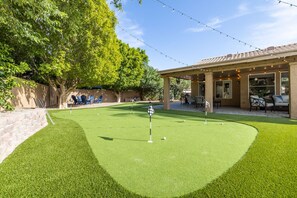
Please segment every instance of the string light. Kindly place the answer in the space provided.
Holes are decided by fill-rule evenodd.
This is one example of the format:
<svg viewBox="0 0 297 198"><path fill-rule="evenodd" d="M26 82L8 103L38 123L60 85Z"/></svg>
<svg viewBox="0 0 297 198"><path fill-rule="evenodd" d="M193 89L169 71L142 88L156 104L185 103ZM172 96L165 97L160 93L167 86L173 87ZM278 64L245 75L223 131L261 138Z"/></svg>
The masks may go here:
<svg viewBox="0 0 297 198"><path fill-rule="evenodd" d="M174 11L182 16L187 18L213 31L218 33L223 36L238 42L246 46L249 46L250 48L254 48L255 50L260 51L264 53L267 53L272 56L277 56L271 52L268 52L271 50L267 49L262 49L258 47L246 42L239 39L233 36L219 30L193 17L185 13L180 10L173 7L167 4L160 0L153 0L155 1L162 5L162 7L167 8L172 11ZM280 4L281 3L286 3L292 5L290 6L295 6L297 7L296 5L292 4L282 1L278 0ZM285 58L283 61L286 62ZM281 57L277 57L280 59L281 59Z"/></svg>
<svg viewBox="0 0 297 198"><path fill-rule="evenodd" d="M199 24L200 25L204 26L205 28L209 28L211 30L220 34L221 35L231 39L240 43L246 46L248 46L255 49L256 50L264 51L264 50L258 47L243 41L233 36L219 30L197 19L196 19L193 17L165 3L160 0L153 0L155 1L162 5L162 7L167 8L172 11L173 11L174 9L175 13L181 14L180 15L185 17Z"/></svg>
<svg viewBox="0 0 297 198"><path fill-rule="evenodd" d="M167 58L182 65L188 66L190 64L187 64L172 57L163 52L149 44L142 40L137 37L129 32L118 24L118 26L121 30L125 32L138 41L142 43L152 49L160 54L166 58Z"/></svg>
<svg viewBox="0 0 297 198"><path fill-rule="evenodd" d="M281 3L286 4L292 7L297 7L297 5L290 3L284 1L278 0L278 3Z"/></svg>

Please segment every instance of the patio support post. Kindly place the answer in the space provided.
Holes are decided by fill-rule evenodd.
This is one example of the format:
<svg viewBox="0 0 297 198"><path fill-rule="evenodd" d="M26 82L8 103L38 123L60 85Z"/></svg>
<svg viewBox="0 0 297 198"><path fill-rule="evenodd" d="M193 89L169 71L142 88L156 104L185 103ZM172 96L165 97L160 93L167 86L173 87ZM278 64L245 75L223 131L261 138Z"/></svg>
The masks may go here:
<svg viewBox="0 0 297 198"><path fill-rule="evenodd" d="M297 119L297 77L296 79L297 73L297 62L293 62L289 64L289 83L290 81L289 89L290 87L289 96L289 106L290 118Z"/></svg>
<svg viewBox="0 0 297 198"><path fill-rule="evenodd" d="M240 108L243 109L248 109L249 107L249 75L244 73L242 75L241 73L240 86Z"/></svg>
<svg viewBox="0 0 297 198"><path fill-rule="evenodd" d="M164 80L164 87L163 85L164 91L164 96L163 100L164 108L165 110L169 110L170 108L170 79L169 77L165 77Z"/></svg>
<svg viewBox="0 0 297 198"><path fill-rule="evenodd" d="M210 104L210 109L209 107L208 112L213 112L213 72L209 72L205 73L205 100L209 102Z"/></svg>
<svg viewBox="0 0 297 198"><path fill-rule="evenodd" d="M193 77L192 75L191 86L191 96L198 96L198 77L199 76L195 75Z"/></svg>

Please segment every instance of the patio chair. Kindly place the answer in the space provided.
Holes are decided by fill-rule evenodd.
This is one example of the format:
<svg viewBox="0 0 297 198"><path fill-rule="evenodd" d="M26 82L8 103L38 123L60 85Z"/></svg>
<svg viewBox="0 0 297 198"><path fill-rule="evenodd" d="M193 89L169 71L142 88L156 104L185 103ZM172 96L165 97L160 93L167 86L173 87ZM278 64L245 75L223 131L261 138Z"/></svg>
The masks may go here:
<svg viewBox="0 0 297 198"><path fill-rule="evenodd" d="M86 99L86 104L92 104L94 101L94 96L92 95L91 94L87 100Z"/></svg>
<svg viewBox="0 0 297 198"><path fill-rule="evenodd" d="M74 105L78 104L78 101L76 97L77 96L71 95L72 100L74 101Z"/></svg>
<svg viewBox="0 0 297 198"><path fill-rule="evenodd" d="M87 104L87 97L84 95L81 96L82 104Z"/></svg>
<svg viewBox="0 0 297 198"><path fill-rule="evenodd" d="M265 111L266 114L268 108L271 108L271 112L273 108L273 102L272 104L268 98L263 99L265 98L260 98L259 96L255 95L251 95L250 98L250 110L251 112L252 108L255 108L257 110L261 108L263 108Z"/></svg>
<svg viewBox="0 0 297 198"><path fill-rule="evenodd" d="M102 95L100 96L96 99L93 101L97 103L102 103L103 99L103 96Z"/></svg>
<svg viewBox="0 0 297 198"><path fill-rule="evenodd" d="M203 96L196 96L196 107L200 106L198 107L204 107L205 105L205 100Z"/></svg>
<svg viewBox="0 0 297 198"><path fill-rule="evenodd" d="M78 103L76 104L82 104L82 100L81 96L77 96L76 99L77 97L77 101Z"/></svg>

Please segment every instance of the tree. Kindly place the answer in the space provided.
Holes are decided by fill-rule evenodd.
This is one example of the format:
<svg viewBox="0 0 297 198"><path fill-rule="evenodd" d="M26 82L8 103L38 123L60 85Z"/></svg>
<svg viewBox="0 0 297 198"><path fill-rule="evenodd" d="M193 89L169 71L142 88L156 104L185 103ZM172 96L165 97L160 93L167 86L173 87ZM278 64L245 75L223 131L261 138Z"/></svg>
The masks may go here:
<svg viewBox="0 0 297 198"><path fill-rule="evenodd" d="M121 10L122 8L122 0L112 0L111 3L112 4L117 8ZM142 0L138 0L138 1L141 5L142 1Z"/></svg>
<svg viewBox="0 0 297 198"><path fill-rule="evenodd" d="M138 48L133 48L129 47L129 45L119 41L120 47L120 51L122 58L119 69L117 70L119 77L117 80L110 88L114 90L117 98L117 101L120 102L121 100L121 94L122 92L140 85L140 81L143 75L144 70L143 66L147 64L148 60L148 58L146 54L145 55L145 51Z"/></svg>
<svg viewBox="0 0 297 198"><path fill-rule="evenodd" d="M8 46L1 43L0 44L0 107L4 108L6 110L13 110L13 107L9 101L13 98L13 96L11 92L12 88L17 86L18 84L16 80L15 79L15 75L19 73L23 73L27 70L29 69L28 65L22 62L20 65L16 65L13 60L10 56L10 50Z"/></svg>
<svg viewBox="0 0 297 198"><path fill-rule="evenodd" d="M59 104L60 108L65 106L67 95L78 86L92 86L100 84L111 84L117 79L117 75L116 71L120 62L120 54L118 48L118 44L115 32L115 27L116 19L113 12L108 7L105 0L91 0L78 2L74 0L72 1L60 1L56 1L58 7L63 13L67 14L67 19L61 21L62 32L60 36L54 35L52 39L53 43L53 49L49 57L44 57L45 63L41 64L40 71L47 78L49 83L59 92Z"/></svg>
<svg viewBox="0 0 297 198"><path fill-rule="evenodd" d="M144 65L144 74L140 82L140 86L135 89L138 91L139 91L141 99L142 100L159 98L159 96L162 92L163 88L163 82L157 70L152 67L148 65Z"/></svg>
<svg viewBox="0 0 297 198"><path fill-rule="evenodd" d="M1 34L0 39L0 77L1 75L0 84L1 89L0 98L0 105L8 110L14 109L8 101L13 97L11 90L14 87L18 85L18 83L15 76L23 73L29 69L27 63L31 63L33 58L37 55L47 52L48 35L52 32L59 32L59 24L57 19L64 17L49 0L36 1L32 2L21 0L9 1L11 0L0 0L0 30Z"/></svg>
<svg viewBox="0 0 297 198"><path fill-rule="evenodd" d="M178 99L180 98L183 91L189 89L190 87L190 81L188 80L178 79L172 78L170 82L170 90L172 94L173 98L174 99Z"/></svg>

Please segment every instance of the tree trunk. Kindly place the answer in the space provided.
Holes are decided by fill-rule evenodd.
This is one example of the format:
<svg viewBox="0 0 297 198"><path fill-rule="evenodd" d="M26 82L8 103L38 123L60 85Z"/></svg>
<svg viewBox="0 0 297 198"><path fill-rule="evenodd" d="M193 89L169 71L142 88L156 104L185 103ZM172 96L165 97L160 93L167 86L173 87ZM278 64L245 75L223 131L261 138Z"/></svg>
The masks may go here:
<svg viewBox="0 0 297 198"><path fill-rule="evenodd" d="M59 104L59 109L64 109L68 107L67 103L66 99L67 101L65 94L64 95L60 94L58 102L59 102L58 106Z"/></svg>
<svg viewBox="0 0 297 198"><path fill-rule="evenodd" d="M68 108L67 100L68 96L71 92L72 91L76 89L77 82L72 83L72 86L67 88L66 85L66 80L53 80L49 79L50 84L53 89L54 89L57 94L58 98L58 105L59 109L63 109ZM59 89L58 87L59 85Z"/></svg>
<svg viewBox="0 0 297 198"><path fill-rule="evenodd" d="M120 103L121 101L121 92L115 92L116 98L117 98L117 102Z"/></svg>

